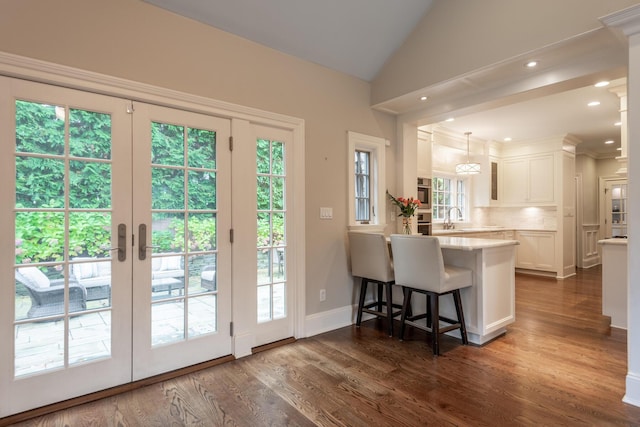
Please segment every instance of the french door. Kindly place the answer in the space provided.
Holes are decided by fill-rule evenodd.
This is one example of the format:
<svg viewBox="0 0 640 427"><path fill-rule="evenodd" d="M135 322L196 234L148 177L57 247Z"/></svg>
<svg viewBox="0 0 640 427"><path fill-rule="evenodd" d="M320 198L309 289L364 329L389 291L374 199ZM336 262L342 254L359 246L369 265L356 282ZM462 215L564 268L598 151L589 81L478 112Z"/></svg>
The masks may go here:
<svg viewBox="0 0 640 427"><path fill-rule="evenodd" d="M231 220L230 155L226 147L231 125L227 120L46 85L0 78L0 226L2 234L0 265L0 336L4 337L0 352L0 417L107 388L231 353L231 249L227 235Z"/></svg>

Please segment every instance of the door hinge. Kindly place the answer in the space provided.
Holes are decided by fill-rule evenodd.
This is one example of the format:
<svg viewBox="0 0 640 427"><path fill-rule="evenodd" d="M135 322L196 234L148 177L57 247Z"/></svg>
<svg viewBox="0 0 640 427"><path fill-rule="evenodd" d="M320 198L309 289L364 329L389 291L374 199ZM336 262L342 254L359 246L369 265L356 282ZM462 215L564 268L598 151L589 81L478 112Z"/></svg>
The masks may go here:
<svg viewBox="0 0 640 427"><path fill-rule="evenodd" d="M233 136L229 136L229 151L233 151Z"/></svg>
<svg viewBox="0 0 640 427"><path fill-rule="evenodd" d="M230 322L230 335L232 338L234 334L233 333L233 322Z"/></svg>
<svg viewBox="0 0 640 427"><path fill-rule="evenodd" d="M135 112L134 106L132 100L129 105L128 107L127 105L126 112L128 114L133 114L134 110Z"/></svg>
<svg viewBox="0 0 640 427"><path fill-rule="evenodd" d="M233 243L234 241L234 229L230 229L230 243Z"/></svg>

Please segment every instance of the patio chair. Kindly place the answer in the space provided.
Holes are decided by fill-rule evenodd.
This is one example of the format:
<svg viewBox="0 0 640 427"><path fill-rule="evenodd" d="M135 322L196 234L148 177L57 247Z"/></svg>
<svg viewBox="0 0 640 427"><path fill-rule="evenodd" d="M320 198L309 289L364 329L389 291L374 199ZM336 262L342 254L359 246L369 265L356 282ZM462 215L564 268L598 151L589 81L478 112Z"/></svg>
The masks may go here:
<svg viewBox="0 0 640 427"><path fill-rule="evenodd" d="M216 279L215 277L216 273L215 266L211 265L206 266L202 269L201 276L201 286L207 290L216 291Z"/></svg>
<svg viewBox="0 0 640 427"><path fill-rule="evenodd" d="M107 299L111 304L111 261L107 260L100 261L96 258L80 257L75 257L71 266L71 272L73 280L81 284L86 289L87 295L87 301L91 301Z"/></svg>
<svg viewBox="0 0 640 427"><path fill-rule="evenodd" d="M15 279L24 285L28 292L31 299L31 307L26 315L31 318L55 315L59 315L64 313L64 279L50 280L38 267L23 267L15 269ZM75 282L69 282L69 312L81 311L86 309L86 291L83 286Z"/></svg>

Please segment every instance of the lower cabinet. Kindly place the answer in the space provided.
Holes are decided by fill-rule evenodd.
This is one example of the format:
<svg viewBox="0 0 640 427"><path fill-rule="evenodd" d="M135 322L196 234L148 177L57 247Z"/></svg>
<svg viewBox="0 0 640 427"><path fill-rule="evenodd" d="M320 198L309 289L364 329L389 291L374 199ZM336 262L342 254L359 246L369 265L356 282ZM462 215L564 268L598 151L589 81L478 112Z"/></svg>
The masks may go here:
<svg viewBox="0 0 640 427"><path fill-rule="evenodd" d="M516 267L526 269L548 271L555 271L555 231L516 231L516 240L520 241L517 248Z"/></svg>

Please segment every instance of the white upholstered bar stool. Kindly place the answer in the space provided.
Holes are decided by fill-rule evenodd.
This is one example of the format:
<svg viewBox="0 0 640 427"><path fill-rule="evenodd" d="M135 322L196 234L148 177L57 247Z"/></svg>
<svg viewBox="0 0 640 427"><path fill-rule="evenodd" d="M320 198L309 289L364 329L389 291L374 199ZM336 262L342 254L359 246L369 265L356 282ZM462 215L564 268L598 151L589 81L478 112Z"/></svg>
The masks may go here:
<svg viewBox="0 0 640 427"><path fill-rule="evenodd" d="M393 336L393 318L401 314L400 310L394 311L393 308L401 308L401 305L392 303L392 290L394 282L394 271L389 252L389 248L386 238L383 234L359 232L348 232L351 263L351 272L354 277L361 277L361 282L356 325L360 326L363 312L387 318L389 336ZM377 300L371 303L365 304L367 290L369 282L377 284ZM386 301L382 299L385 292Z"/></svg>
<svg viewBox="0 0 640 427"><path fill-rule="evenodd" d="M463 345L468 343L460 292L461 289L472 285L472 271L469 269L445 265L443 259L441 248L437 237L417 235L395 235L390 236L396 275L396 284L402 286L404 296L401 323L400 340L404 335L405 325L408 324L431 333L433 341L433 353L439 356L439 335L456 329L460 329ZM457 316L457 320L441 316L439 312L439 297L448 294L452 294ZM427 313L415 314L410 314L412 292L418 292L427 295ZM415 321L426 318L426 326ZM446 322L448 326L440 327L440 321Z"/></svg>

